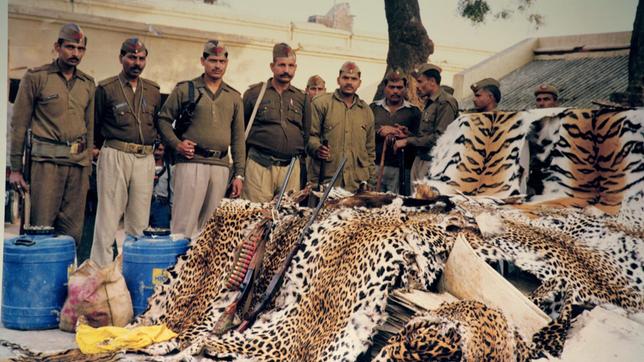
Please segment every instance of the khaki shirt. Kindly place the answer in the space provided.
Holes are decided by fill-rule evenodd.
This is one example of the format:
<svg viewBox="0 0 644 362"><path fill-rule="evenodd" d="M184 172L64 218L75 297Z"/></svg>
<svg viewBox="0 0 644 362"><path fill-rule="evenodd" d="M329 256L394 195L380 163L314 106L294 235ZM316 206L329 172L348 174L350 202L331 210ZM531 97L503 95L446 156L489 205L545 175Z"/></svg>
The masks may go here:
<svg viewBox="0 0 644 362"><path fill-rule="evenodd" d="M430 153L437 140L445 131L448 126L458 115L458 104L455 98L442 90L428 99L424 110L421 117L418 135L413 137L408 137L408 143L417 147L417 155L420 159L428 161L431 159Z"/></svg>
<svg viewBox="0 0 644 362"><path fill-rule="evenodd" d="M421 116L421 111L414 105L405 100L402 106L392 113L388 110L384 98L371 104L370 105L374 115L375 128L376 132L376 156L375 163L379 166L385 138L380 135L377 131L383 126L392 126L397 125L406 126L411 134L417 134ZM392 145L388 145L385 156L384 165L392 167L400 167L399 157L394 152ZM405 168L410 169L415 157L415 147L410 145L405 148Z"/></svg>
<svg viewBox="0 0 644 362"><path fill-rule="evenodd" d="M95 105L95 136L94 141L97 147L101 147L104 140L114 139L126 142L147 145L153 144L157 136L157 132L154 122L155 114L159 111L161 98L158 83L142 78L138 78L136 92L132 88L130 83L122 73L117 76L110 77L100 82L96 90Z"/></svg>
<svg viewBox="0 0 644 362"><path fill-rule="evenodd" d="M303 91L291 85L280 95L271 84L272 78L267 81L267 87L260 104L247 141L248 147L253 147L264 153L277 157L287 159L304 152L305 142L308 138L308 134L310 122L310 101ZM263 82L250 86L243 96L245 123L248 124L259 95Z"/></svg>
<svg viewBox="0 0 644 362"><path fill-rule="evenodd" d="M11 125L11 152L10 156L11 164L11 170L21 170L26 131L31 127L34 137L61 144L65 143L84 142L89 146L87 151L65 156L59 155L55 156L39 155L32 154L32 160L53 162L58 164L71 165L89 166L91 161L91 146L93 142L94 110L94 101L95 85L92 77L77 69L71 79L67 82L56 61L52 63L28 70L21 81L14 107Z"/></svg>
<svg viewBox="0 0 644 362"><path fill-rule="evenodd" d="M210 91L205 84L202 76L192 79L195 89L195 102L199 97L199 93L203 94L196 106L190 127L183 135L183 139L188 139L207 149L218 151L226 151L230 146L232 154L234 175L244 176L246 151L244 141L244 128L242 100L238 91L223 82L215 94ZM159 113L159 130L165 142L176 150L181 140L175 135L172 124L179 114L182 103L189 101L189 80L178 83L162 107ZM196 155L190 161L177 153L177 162L191 162L229 166L228 157L219 158L215 157L208 158Z"/></svg>
<svg viewBox="0 0 644 362"><path fill-rule="evenodd" d="M324 178L323 182L329 182L338 167L342 156L346 157L347 161L340 182L337 186L343 187L352 193L358 189L360 182L365 181L375 185L375 143L374 116L368 105L356 95L353 103L349 108L340 98L339 89L334 92L317 96L312 103L311 126L309 141L307 145L307 153L312 157L311 168L308 173L310 182L318 182L320 161L316 156L316 152L324 139L328 140L331 151L330 160L325 161Z"/></svg>

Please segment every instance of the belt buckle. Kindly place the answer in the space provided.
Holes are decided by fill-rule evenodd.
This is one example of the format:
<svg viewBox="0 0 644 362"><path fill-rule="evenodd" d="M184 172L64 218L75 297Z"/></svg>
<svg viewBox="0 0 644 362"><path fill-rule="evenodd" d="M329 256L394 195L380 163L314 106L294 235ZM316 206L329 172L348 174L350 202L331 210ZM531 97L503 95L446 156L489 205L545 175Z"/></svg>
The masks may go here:
<svg viewBox="0 0 644 362"><path fill-rule="evenodd" d="M70 154L78 154L80 151L80 144L76 142L70 144Z"/></svg>

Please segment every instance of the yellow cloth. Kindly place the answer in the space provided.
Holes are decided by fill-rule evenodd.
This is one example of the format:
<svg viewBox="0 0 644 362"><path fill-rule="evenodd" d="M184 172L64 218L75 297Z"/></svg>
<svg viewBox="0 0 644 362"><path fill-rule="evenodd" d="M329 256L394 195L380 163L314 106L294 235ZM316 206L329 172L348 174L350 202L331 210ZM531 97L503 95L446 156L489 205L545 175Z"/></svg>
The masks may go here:
<svg viewBox="0 0 644 362"><path fill-rule="evenodd" d="M89 354L103 353L113 351L127 349L131 350L143 348L153 343L162 342L173 338L178 335L164 325L156 326L144 326L131 329L110 326L94 328L85 324L80 324L77 329L76 334L76 341L82 353Z"/></svg>

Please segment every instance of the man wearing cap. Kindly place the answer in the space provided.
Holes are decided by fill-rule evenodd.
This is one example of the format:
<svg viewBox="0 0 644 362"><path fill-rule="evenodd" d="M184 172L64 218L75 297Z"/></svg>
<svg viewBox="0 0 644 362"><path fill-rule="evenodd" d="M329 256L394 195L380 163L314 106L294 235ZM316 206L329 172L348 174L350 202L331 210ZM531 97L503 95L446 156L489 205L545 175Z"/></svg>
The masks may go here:
<svg viewBox="0 0 644 362"><path fill-rule="evenodd" d="M345 62L340 69L337 80L339 87L335 92L318 95L312 103L310 139L307 145L307 152L312 158L308 172L310 182L323 183L330 181L342 158L346 157L347 161L339 183L334 186L342 187L351 192L356 192L362 183L367 183L371 186L375 185L375 142L374 119L373 113L365 101L359 98L356 92L361 84L361 71L354 62ZM324 163L323 173L320 180L320 163Z"/></svg>
<svg viewBox="0 0 644 362"><path fill-rule="evenodd" d="M146 65L148 51L143 43L135 36L122 42L119 58L123 70L119 74L101 81L96 89L95 106L95 145L100 151L97 169L98 203L97 215L90 258L99 265L104 266L113 260L112 246L119 222L123 218L126 233L130 235L141 235L148 223L154 175L154 158L152 154L157 133L155 125L155 115L160 107L160 93L158 84L140 76Z"/></svg>
<svg viewBox="0 0 644 362"><path fill-rule="evenodd" d="M411 173L411 179L412 183L420 180L426 177L429 170L431 157L430 154L439 137L443 134L448 126L458 115L458 104L455 98L441 88L441 75L442 69L436 65L429 63L420 65L413 73L417 83L417 92L421 98L425 98L425 107L422 114L418 133L402 139L397 140L394 146L396 150L411 144L416 147L416 157L412 166Z"/></svg>
<svg viewBox="0 0 644 362"><path fill-rule="evenodd" d="M312 99L319 94L327 93L326 92L325 80L318 75L313 75L308 79L307 84L305 90L306 93L309 97L309 99Z"/></svg>
<svg viewBox="0 0 644 362"><path fill-rule="evenodd" d="M541 84L536 88L534 92L536 104L537 108L551 108L559 106L558 101L558 92L557 88L550 84Z"/></svg>
<svg viewBox="0 0 644 362"><path fill-rule="evenodd" d="M273 61L269 64L274 77L253 85L243 94L244 111L246 127L251 127L247 141L248 157L246 164L246 179L242 197L254 202L268 202L278 193L286 175L291 158L301 156L304 151L305 141L308 137L310 103L304 92L290 84L297 70L296 56L292 48L283 42L273 46ZM293 172L287 186L287 191L300 190L300 162L296 162ZM252 113L258 102L257 112L250 126ZM266 86L263 96L259 100L261 89Z"/></svg>
<svg viewBox="0 0 644 362"><path fill-rule="evenodd" d="M377 191L399 193L399 173L401 164L399 155L395 154L393 148L395 140L417 133L421 114L420 110L405 99L408 84L408 80L401 70L396 69L388 72L384 79L384 98L374 102L370 106L374 115L376 138L376 164L378 168L378 174L382 173L382 187ZM405 148L404 158L405 170L405 178L409 180L409 174L415 155L415 149L410 145ZM383 170L380 170L381 159L385 142L389 142L385 153ZM405 190L401 194L409 195L409 181L405 181Z"/></svg>
<svg viewBox="0 0 644 362"><path fill-rule="evenodd" d="M28 70L21 81L15 104L11 127L11 164L10 183L19 190L31 190L30 225L53 226L57 233L72 236L80 244L84 218L85 201L88 189L92 151L94 124L94 79L77 68L83 57L86 49L87 39L82 29L76 24L66 24L61 29L54 47L58 55L52 63ZM32 130L31 171L31 185L27 185L22 174L25 140L28 128Z"/></svg>
<svg viewBox="0 0 644 362"><path fill-rule="evenodd" d="M210 40L205 43L201 61L205 73L196 78L178 83L164 104L159 114L159 130L164 140L176 153L176 162L174 178L174 201L172 211L171 232L194 239L205 225L225 194L229 172L228 147L231 151L233 162L232 197L237 197L242 193L245 159L243 108L240 94L222 80L228 64L228 52L222 41ZM179 139L173 130L172 123L179 115L183 105L196 102L189 126ZM191 92L195 99L190 99Z"/></svg>
<svg viewBox="0 0 644 362"><path fill-rule="evenodd" d="M474 94L473 102L477 112L491 112L496 110L497 106L501 99L500 83L496 80L492 78L485 78L475 83L470 86Z"/></svg>

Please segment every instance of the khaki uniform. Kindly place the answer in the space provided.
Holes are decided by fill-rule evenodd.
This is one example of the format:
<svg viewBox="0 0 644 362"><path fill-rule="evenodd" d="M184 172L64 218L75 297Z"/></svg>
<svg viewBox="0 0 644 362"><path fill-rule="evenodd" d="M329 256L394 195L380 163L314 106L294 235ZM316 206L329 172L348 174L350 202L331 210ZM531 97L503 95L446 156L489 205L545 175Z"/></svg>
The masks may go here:
<svg viewBox="0 0 644 362"><path fill-rule="evenodd" d="M14 111L11 126L11 170L21 171L23 166L22 160L27 129L31 128L33 136L31 180L31 225L53 226L58 233L71 235L79 244L83 226L85 201L88 188L91 158L91 146L93 142L94 110L94 96L95 86L93 78L77 69L71 79L67 82L56 61L50 64L28 70L22 79L14 107Z"/></svg>
<svg viewBox="0 0 644 362"><path fill-rule="evenodd" d="M403 106L392 113L389 111L384 98L375 102L370 105L374 115L374 120L376 132L376 157L375 161L378 171L376 172L381 172L379 168L381 161L384 139L377 131L383 126L392 126L399 125L407 127L411 134L417 134L420 121L421 112L417 107L406 101L403 102ZM387 192L399 193L399 182L400 160L398 154L395 154L392 145L388 145L385 155L384 166L382 181L382 187L380 191ZM415 147L410 145L405 148L405 170L408 175L415 157ZM410 193L406 189L405 194ZM409 187L409 180L407 184Z"/></svg>
<svg viewBox="0 0 644 362"><path fill-rule="evenodd" d="M95 142L97 147L101 148L97 170L98 204L91 255L91 259L101 266L105 266L113 260L112 246L121 218L124 220L125 232L130 235L141 235L148 223L154 176L154 168L153 145L157 135L154 119L155 113L160 107L160 93L158 83L142 78L138 79L136 91L131 86L122 73L117 76L111 77L100 82L96 90L95 113Z"/></svg>
<svg viewBox="0 0 644 362"><path fill-rule="evenodd" d="M244 176L245 158L243 107L240 93L223 81L215 95L209 90L201 76L191 80L195 88L195 101L200 93L204 94L196 105L190 126L182 137L191 140L212 153L209 157L196 154L190 161L177 152L177 165L173 181L174 199L171 226L172 233L185 235L192 238L196 237L219 204L225 193L229 170L228 147L232 152L234 176ZM167 99L159 114L159 130L165 142L176 150L180 141L173 131L172 123L179 114L182 103L189 101L189 82L185 81L178 84Z"/></svg>
<svg viewBox="0 0 644 362"><path fill-rule="evenodd" d="M327 140L331 151L330 159L325 161L323 183L330 181L344 155L347 159L340 182L335 185L352 192L357 190L361 182L365 181L375 185L375 143L374 116L368 105L356 95L353 103L349 108L340 98L339 89L334 92L317 96L312 103L311 126L309 141L307 145L307 153L313 158L310 163L311 169L307 170L310 182L318 183L320 162L315 153L322 144L322 140Z"/></svg>
<svg viewBox="0 0 644 362"><path fill-rule="evenodd" d="M410 145L416 146L417 152L411 172L411 179L413 183L426 177L429 170L431 157L430 155L431 151L439 137L443 134L448 126L458 115L458 104L454 97L453 97L441 89L437 94L428 99L424 110L422 114L418 134L419 135L407 138Z"/></svg>
<svg viewBox="0 0 644 362"><path fill-rule="evenodd" d="M269 80L247 140L247 146L249 150L246 172L246 178L242 197L255 202L268 202L278 193L287 171L287 167L292 157L303 155L310 122L310 103L307 96L297 88L290 85L280 96ZM243 98L245 119L247 125L259 95L263 83L259 83L250 87L244 94ZM299 186L300 163L297 162L291 178L287 186L287 191L298 190Z"/></svg>

